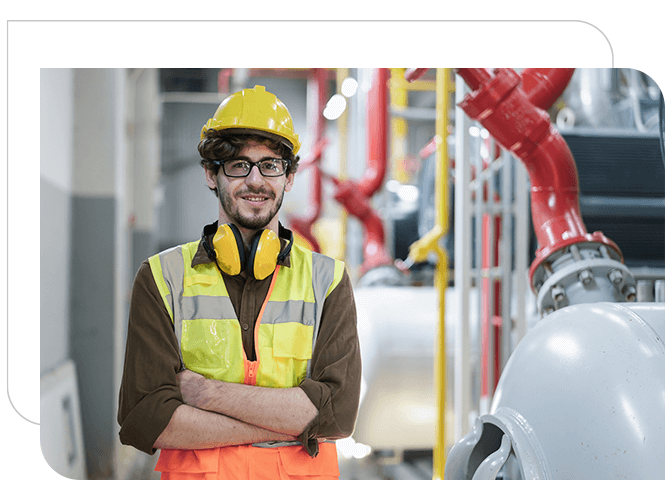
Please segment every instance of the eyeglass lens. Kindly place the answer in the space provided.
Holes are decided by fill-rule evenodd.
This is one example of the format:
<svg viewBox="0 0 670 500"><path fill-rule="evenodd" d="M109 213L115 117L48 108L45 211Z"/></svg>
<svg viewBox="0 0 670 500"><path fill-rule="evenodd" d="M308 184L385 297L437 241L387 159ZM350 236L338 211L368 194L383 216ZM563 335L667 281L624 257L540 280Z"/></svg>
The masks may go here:
<svg viewBox="0 0 670 500"><path fill-rule="evenodd" d="M281 159L268 159L257 162L249 162L245 160L231 160L225 163L224 164L224 173L229 176L234 177L245 177L249 174L254 165L258 167L262 176L273 177L284 175L285 161Z"/></svg>

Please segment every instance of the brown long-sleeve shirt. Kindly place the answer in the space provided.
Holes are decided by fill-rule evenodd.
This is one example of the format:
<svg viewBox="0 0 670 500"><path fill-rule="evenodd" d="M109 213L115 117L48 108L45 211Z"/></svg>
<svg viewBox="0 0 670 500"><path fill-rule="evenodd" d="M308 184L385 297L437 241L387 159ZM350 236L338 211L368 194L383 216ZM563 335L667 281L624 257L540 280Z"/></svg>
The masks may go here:
<svg viewBox="0 0 670 500"><path fill-rule="evenodd" d="M168 423L177 407L183 403L176 376L180 368L180 357L173 325L153 277L148 261L143 261L136 275L131 298L124 369L120 389L118 418L121 442L150 454L156 453L153 445ZM318 410L318 414L299 437L306 450L313 456L317 450L316 438L341 438L352 434L358 408L361 374L360 350L356 325L356 312L350 278L345 270L342 280L333 290L324 303L322 318L312 359L312 375L299 385ZM254 339L253 330L263 302L269 290L271 276L260 282L252 277L232 276L221 273L242 329L244 350L249 360L255 360ZM211 261L201 242L191 264L193 265ZM279 264L290 267L290 255Z"/></svg>

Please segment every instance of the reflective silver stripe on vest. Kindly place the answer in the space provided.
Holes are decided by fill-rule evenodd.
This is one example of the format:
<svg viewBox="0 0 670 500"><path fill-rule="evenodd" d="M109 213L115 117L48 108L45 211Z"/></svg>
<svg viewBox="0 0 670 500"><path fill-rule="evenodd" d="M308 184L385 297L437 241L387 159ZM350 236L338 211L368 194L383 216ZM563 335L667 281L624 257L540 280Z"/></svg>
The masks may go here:
<svg viewBox="0 0 670 500"><path fill-rule="evenodd" d="M312 285L316 304L313 337L312 353L314 353L317 338L326 295L334 279L335 262L332 258L316 253L312 253ZM307 364L306 377L311 378L311 370L312 360L310 359Z"/></svg>
<svg viewBox="0 0 670 500"><path fill-rule="evenodd" d="M182 317L181 308L181 300L183 289L184 270L182 250L181 246L177 246L166 250L159 254L164 279L170 292L167 297L168 303L172 304L174 327L179 349L181 359L181 321ZM173 290L173 286L179 288Z"/></svg>
<svg viewBox="0 0 670 500"><path fill-rule="evenodd" d="M266 306L263 316L263 318L272 318L273 323L286 323L291 322L300 323L309 326L315 326L315 304L302 301L295 301L277 302L269 301Z"/></svg>
<svg viewBox="0 0 670 500"><path fill-rule="evenodd" d="M183 318L194 319L212 319L235 320L237 319L234 308L228 296L211 296L200 295L196 296L183 296L181 302Z"/></svg>

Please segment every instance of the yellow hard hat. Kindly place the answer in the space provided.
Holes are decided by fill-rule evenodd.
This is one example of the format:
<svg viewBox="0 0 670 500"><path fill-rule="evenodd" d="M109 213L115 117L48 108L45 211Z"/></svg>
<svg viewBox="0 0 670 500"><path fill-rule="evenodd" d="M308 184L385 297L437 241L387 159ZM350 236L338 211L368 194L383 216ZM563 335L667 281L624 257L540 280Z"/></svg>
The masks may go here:
<svg viewBox="0 0 670 500"><path fill-rule="evenodd" d="M204 137L208 129L222 130L227 129L233 130L250 129L261 132L261 135L272 134L286 140L296 155L301 145L298 135L294 130L292 118L286 106L273 94L266 91L264 86L257 85L252 89L245 89L230 95L220 104L214 115L203 127L201 133L201 141Z"/></svg>

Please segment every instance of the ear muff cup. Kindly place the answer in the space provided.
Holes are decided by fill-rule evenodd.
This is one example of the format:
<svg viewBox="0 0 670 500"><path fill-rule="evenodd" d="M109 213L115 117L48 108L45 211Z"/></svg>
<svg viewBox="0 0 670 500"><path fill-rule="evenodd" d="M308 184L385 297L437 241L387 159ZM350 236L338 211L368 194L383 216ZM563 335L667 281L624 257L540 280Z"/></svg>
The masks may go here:
<svg viewBox="0 0 670 500"><path fill-rule="evenodd" d="M293 236L292 232L280 226L280 234L289 241L282 252L281 247L281 240L273 230L265 229L257 232L252 241L248 263L246 256L243 238L238 228L232 224L223 224L217 228L212 240L213 246L213 252L220 269L227 274L233 276L238 275L245 269L258 280L263 280L273 273L278 262L285 258L290 253L293 242ZM206 247L208 253L212 250Z"/></svg>
<svg viewBox="0 0 670 500"><path fill-rule="evenodd" d="M262 280L271 275L276 267L281 248L281 243L279 238L275 232L267 229L265 229L255 234L252 244L249 259L247 266L249 272L258 280Z"/></svg>
<svg viewBox="0 0 670 500"><path fill-rule="evenodd" d="M221 270L227 274L234 276L240 274L246 267L246 260L243 240L240 231L236 226L229 224L224 224L219 226L212 240L217 262Z"/></svg>

